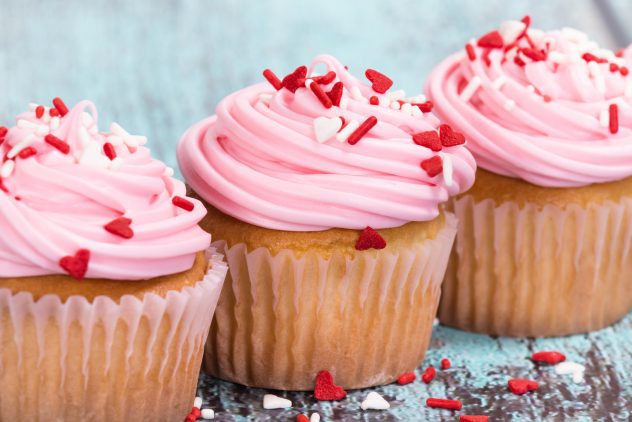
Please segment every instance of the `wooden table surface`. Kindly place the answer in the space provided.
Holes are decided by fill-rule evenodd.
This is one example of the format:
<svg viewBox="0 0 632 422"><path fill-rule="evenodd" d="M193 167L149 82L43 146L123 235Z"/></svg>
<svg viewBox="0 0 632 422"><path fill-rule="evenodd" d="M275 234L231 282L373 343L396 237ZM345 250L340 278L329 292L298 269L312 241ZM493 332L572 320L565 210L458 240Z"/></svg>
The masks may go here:
<svg viewBox="0 0 632 422"><path fill-rule="evenodd" d="M626 46L632 39L632 3L628 0L592 0L533 2L526 0L484 0L473 2L453 0L383 2L378 0L347 2L332 0L302 3L283 0L252 1L208 0L175 1L77 0L1 0L0 15L0 123L8 123L31 102L46 102L59 95L70 104L85 98L96 101L103 129L116 120L131 132L148 135L154 154L176 168L174 149L180 134L191 124L212 113L218 100L232 91L261 80L260 71L267 66L282 74L322 52L333 53L358 73L372 66L392 76L396 85L412 94L420 91L425 77L441 58L463 46L468 39L498 26L504 20L532 14L535 26L545 28L576 26L607 47ZM326 420L357 420L458 421L452 412L426 409L424 399L429 396L458 398L464 402L464 412L491 414L493 421L632 421L632 315L615 326L589 335L541 340L494 338L469 334L438 326L424 366L448 356L455 366L429 385L387 386L376 389L390 401L393 408L384 412L358 410L366 391L352 392L347 400L336 404L315 402L309 394L291 393L296 408L290 411L262 411L262 392L202 377L199 390L206 402L218 412L217 420L292 420L298 410L319 410ZM555 349L566 353L569 359L586 365L586 384L575 385L569 378L555 375L550 368L537 368L527 358L532 350ZM540 380L543 386L535 394L519 397L506 392L507 378L526 376Z"/></svg>

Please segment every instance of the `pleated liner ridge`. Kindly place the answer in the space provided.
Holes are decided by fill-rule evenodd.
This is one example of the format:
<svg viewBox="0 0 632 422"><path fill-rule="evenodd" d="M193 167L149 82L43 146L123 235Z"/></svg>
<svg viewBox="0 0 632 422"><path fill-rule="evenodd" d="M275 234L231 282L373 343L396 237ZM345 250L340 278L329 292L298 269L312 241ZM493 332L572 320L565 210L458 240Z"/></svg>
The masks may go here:
<svg viewBox="0 0 632 422"><path fill-rule="evenodd" d="M540 207L530 203L522 207L510 201L497 206L490 198L477 203L467 194L455 202L453 207L460 224L456 242L445 280L439 314L442 323L467 330L498 335L521 336L555 336L586 332L607 326L622 318L632 307L632 200L624 199L618 203L589 204L585 209L573 203L564 208L551 205Z"/></svg>
<svg viewBox="0 0 632 422"><path fill-rule="evenodd" d="M415 247L404 250L358 251L352 256L334 253L326 259L315 252L307 252L299 257L289 250L284 250L272 257L267 248L258 248L248 253L244 244L237 244L227 250L224 242L215 245L225 252L230 267L207 344L204 367L207 372L217 377L250 386L289 390L312 390L317 372L324 369L331 371L336 383L346 388L359 388L391 382L403 373L414 369L423 359L430 337L440 294L440 289L456 230L454 215L446 214L446 224L433 239L429 239Z"/></svg>

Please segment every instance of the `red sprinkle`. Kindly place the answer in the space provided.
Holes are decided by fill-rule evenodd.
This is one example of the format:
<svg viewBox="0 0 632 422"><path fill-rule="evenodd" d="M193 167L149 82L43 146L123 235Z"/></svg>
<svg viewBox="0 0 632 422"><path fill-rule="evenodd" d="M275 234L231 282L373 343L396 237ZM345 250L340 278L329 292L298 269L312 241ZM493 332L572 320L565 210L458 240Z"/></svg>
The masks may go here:
<svg viewBox="0 0 632 422"><path fill-rule="evenodd" d="M527 57L534 61L542 61L546 60L547 56L546 52L543 50L539 50L531 48L522 48L520 51Z"/></svg>
<svg viewBox="0 0 632 422"><path fill-rule="evenodd" d="M56 109L62 117L66 115L68 113L68 109L64 102L59 97L55 97L52 102Z"/></svg>
<svg viewBox="0 0 632 422"><path fill-rule="evenodd" d="M607 63L607 60L605 59L599 58L596 56L592 54L587 52L582 55L582 58L587 62L594 61L598 63Z"/></svg>
<svg viewBox="0 0 632 422"><path fill-rule="evenodd" d="M379 105L379 100L377 96L371 96L369 99L369 103L372 105Z"/></svg>
<svg viewBox="0 0 632 422"><path fill-rule="evenodd" d="M194 208L194 204L190 201L182 197L178 196L174 196L172 200L173 205L174 205L185 210L191 212Z"/></svg>
<svg viewBox="0 0 632 422"><path fill-rule="evenodd" d="M384 238L375 230L371 227L367 226L361 233L355 245L355 249L361 251L369 249L384 249L386 246L386 242Z"/></svg>
<svg viewBox="0 0 632 422"><path fill-rule="evenodd" d="M307 76L307 66L300 66L291 73L285 76L282 82L283 87L289 90L293 93L300 87L304 86L306 76Z"/></svg>
<svg viewBox="0 0 632 422"><path fill-rule="evenodd" d="M104 226L105 230L113 234L121 237L127 239L133 238L134 233L130 226L132 222L130 218L120 217L111 221Z"/></svg>
<svg viewBox="0 0 632 422"><path fill-rule="evenodd" d="M627 76L629 73L629 69L627 67L623 66L619 69L620 74L623 76Z"/></svg>
<svg viewBox="0 0 632 422"><path fill-rule="evenodd" d="M463 404L458 400L454 400L435 398L429 398L425 401L427 406L433 408L437 408L451 410L461 410Z"/></svg>
<svg viewBox="0 0 632 422"><path fill-rule="evenodd" d="M326 85L330 83L335 79L336 75L335 71L330 71L325 74L326 75L312 77L311 79L315 82L321 84Z"/></svg>
<svg viewBox="0 0 632 422"><path fill-rule="evenodd" d="M45 107L41 105L40 105L36 107L35 112L35 117L39 119L43 117L45 111Z"/></svg>
<svg viewBox="0 0 632 422"><path fill-rule="evenodd" d="M437 155L432 157L421 162L421 169L425 170L429 177L433 177L441 173L443 169L442 165L442 160L440 156Z"/></svg>
<svg viewBox="0 0 632 422"><path fill-rule="evenodd" d="M618 115L618 108L617 104L611 104L609 107L609 129L612 134L616 134L617 133L619 128Z"/></svg>
<svg viewBox="0 0 632 422"><path fill-rule="evenodd" d="M532 361L541 363L545 363L553 365L562 362L566 360L566 356L560 352L554 351L543 351L541 352L536 352L532 354L531 359Z"/></svg>
<svg viewBox="0 0 632 422"><path fill-rule="evenodd" d="M460 133L453 130L449 125L445 124L441 124L439 127L439 134L441 142L444 147L449 147L454 146L461 145L465 143L465 139L464 135Z"/></svg>
<svg viewBox="0 0 632 422"><path fill-rule="evenodd" d="M332 104L336 106L340 106L340 101L342 97L343 91L343 84L342 82L338 82L333 85L332 89L328 92L327 93L328 96L331 100Z"/></svg>
<svg viewBox="0 0 632 422"><path fill-rule="evenodd" d="M609 68L610 71L614 73L615 72L619 71L619 66L615 63L610 63Z"/></svg>
<svg viewBox="0 0 632 422"><path fill-rule="evenodd" d="M514 59L514 63L521 67L523 67L527 64L519 56L515 56Z"/></svg>
<svg viewBox="0 0 632 422"><path fill-rule="evenodd" d="M539 384L535 381L527 379L510 379L508 382L508 387L511 392L517 395L522 395L530 391L538 390Z"/></svg>
<svg viewBox="0 0 632 422"><path fill-rule="evenodd" d="M6 136L8 132L8 128L3 126L0 126L0 138L4 138Z"/></svg>
<svg viewBox="0 0 632 422"><path fill-rule="evenodd" d="M446 370L451 368L451 363L449 359L445 358L444 357L441 361L441 368L442 370Z"/></svg>
<svg viewBox="0 0 632 422"><path fill-rule="evenodd" d="M105 154L110 160L114 160L117 156L114 146L111 143L107 142L103 144L103 150Z"/></svg>
<svg viewBox="0 0 632 422"><path fill-rule="evenodd" d="M90 251L86 249L81 249L76 252L74 256L68 256L62 257L59 261L59 265L72 277L78 280L83 280L88 268L90 257Z"/></svg>
<svg viewBox="0 0 632 422"><path fill-rule="evenodd" d="M412 371L408 373L403 374L397 379L397 383L400 385L405 385L413 382L416 378L415 374Z"/></svg>
<svg viewBox="0 0 632 422"><path fill-rule="evenodd" d="M193 407L190 413L193 416L197 419L201 417L201 410L199 408L195 407Z"/></svg>
<svg viewBox="0 0 632 422"><path fill-rule="evenodd" d="M393 84L393 81L385 75L375 70L371 69L367 69L365 72L365 76L366 76L368 80L372 82L372 89L376 92L384 94Z"/></svg>
<svg viewBox="0 0 632 422"><path fill-rule="evenodd" d="M62 153L64 154L68 154L70 150L70 148L69 144L55 136L51 134L49 134L44 137L45 142L52 146Z"/></svg>
<svg viewBox="0 0 632 422"><path fill-rule="evenodd" d="M283 86L283 85L281 81L272 70L268 69L263 70L263 75L268 82L277 90L280 90Z"/></svg>
<svg viewBox="0 0 632 422"><path fill-rule="evenodd" d="M493 31L484 35L478 40L477 45L484 48L503 48L503 40L501 34L497 31Z"/></svg>
<svg viewBox="0 0 632 422"><path fill-rule="evenodd" d="M459 422L488 422L489 418L488 416L476 415L461 415L459 419Z"/></svg>
<svg viewBox="0 0 632 422"><path fill-rule="evenodd" d="M414 143L421 146L426 147L436 152L442 150L442 144L439 135L436 131L428 131L424 132L421 132L413 135L413 139Z"/></svg>
<svg viewBox="0 0 632 422"><path fill-rule="evenodd" d="M35 148L31 146L27 146L18 153L17 156L22 159L26 159L31 157L37 154L37 152Z"/></svg>
<svg viewBox="0 0 632 422"><path fill-rule="evenodd" d="M615 56L621 58L624 56L625 50L622 48L620 48L615 51Z"/></svg>
<svg viewBox="0 0 632 422"><path fill-rule="evenodd" d="M465 49L468 57L470 61L474 61L476 58L476 54L473 46L469 43L467 45L466 43Z"/></svg>
<svg viewBox="0 0 632 422"><path fill-rule="evenodd" d="M0 190L4 191L5 193L9 193L9 192L5 185L4 184L2 179L0 177Z"/></svg>
<svg viewBox="0 0 632 422"><path fill-rule="evenodd" d="M487 67L491 66L491 61L490 57L489 57L491 53L491 49L487 49L483 51L482 59Z"/></svg>
<svg viewBox="0 0 632 422"><path fill-rule="evenodd" d="M296 422L309 422L309 418L306 415L302 414L298 414L296 418Z"/></svg>
<svg viewBox="0 0 632 422"><path fill-rule="evenodd" d="M55 108L51 108L50 110L49 108L49 115L52 117L56 117L60 115L59 111Z"/></svg>
<svg viewBox="0 0 632 422"><path fill-rule="evenodd" d="M418 107L423 113L427 113L432 111L433 107L433 103L429 100L423 103L419 103L413 104L413 105Z"/></svg>
<svg viewBox="0 0 632 422"><path fill-rule="evenodd" d="M331 108L333 104L330 98L329 97L318 83L311 82L310 87L311 90L323 105L327 109Z"/></svg>
<svg viewBox="0 0 632 422"><path fill-rule="evenodd" d="M353 132L348 137L347 141L350 145L354 145L365 135L377 124L377 118L373 116L370 116Z"/></svg>
<svg viewBox="0 0 632 422"><path fill-rule="evenodd" d="M322 401L335 401L344 399L347 395L347 392L342 387L335 385L332 374L326 370L322 370L317 375L315 380L314 395L317 400Z"/></svg>
<svg viewBox="0 0 632 422"><path fill-rule="evenodd" d="M185 421L186 422L193 422L197 421L198 418L194 415L190 413L190 414L186 416Z"/></svg>
<svg viewBox="0 0 632 422"><path fill-rule="evenodd" d="M435 378L436 372L435 368L431 366L429 366L422 375L421 379L424 383L428 384Z"/></svg>

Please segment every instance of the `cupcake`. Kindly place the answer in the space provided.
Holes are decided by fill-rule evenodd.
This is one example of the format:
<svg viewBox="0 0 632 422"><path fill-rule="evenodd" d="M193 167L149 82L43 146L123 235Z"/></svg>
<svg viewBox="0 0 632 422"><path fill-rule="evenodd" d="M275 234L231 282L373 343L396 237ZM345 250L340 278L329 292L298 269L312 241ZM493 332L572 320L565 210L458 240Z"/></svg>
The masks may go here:
<svg viewBox="0 0 632 422"><path fill-rule="evenodd" d="M356 79L333 56L317 56L309 68L303 65L281 79L268 69L263 72L267 81L233 93L218 103L216 114L194 125L181 138L177 157L187 182L209 211L200 225L215 234L218 250L225 254L230 268L207 343L203 368L213 376L251 386L290 390L310 390L319 371L328 370L343 388L359 388L391 382L420 363L427 347L440 294L440 287L456 231L456 219L441 206L450 197L466 190L473 182L475 164L460 135L429 113L431 106L422 96L407 98L403 91L389 91L393 81L373 68L366 71L367 80ZM325 68L321 75L314 74L315 67Z"/></svg>
<svg viewBox="0 0 632 422"><path fill-rule="evenodd" d="M439 314L442 323L459 328L488 334L518 336L554 336L586 332L604 327L622 318L632 307L632 81L623 52L614 53L600 47L582 32L568 28L546 32L531 28L529 16L519 21L504 22L500 28L468 43L463 51L450 56L433 71L427 83L427 92L434 104L437 115L465 135L479 166L474 187L453 202L453 210L461 223L446 278Z"/></svg>
<svg viewBox="0 0 632 422"><path fill-rule="evenodd" d="M33 104L30 111L18 116L16 126L0 129L0 301L0 363L0 421L32 420L81 421L183 420L191 409L206 338L227 268L219 255L209 248L211 237L197 225L206 212L198 200L185 198L185 184L171 178L172 171L150 156L144 137L131 135L114 122L108 134L98 132L96 108L86 100L69 110L61 100L55 99L51 108Z"/></svg>

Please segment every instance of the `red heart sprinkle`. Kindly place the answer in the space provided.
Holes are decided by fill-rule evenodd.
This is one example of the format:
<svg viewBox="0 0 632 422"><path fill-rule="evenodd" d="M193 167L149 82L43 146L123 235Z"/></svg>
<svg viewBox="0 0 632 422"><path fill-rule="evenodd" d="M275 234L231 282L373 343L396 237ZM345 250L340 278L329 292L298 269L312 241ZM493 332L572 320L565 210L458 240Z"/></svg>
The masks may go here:
<svg viewBox="0 0 632 422"><path fill-rule="evenodd" d="M104 226L105 230L113 234L121 237L127 239L133 238L134 233L130 226L132 222L130 218L120 217L113 220Z"/></svg>
<svg viewBox="0 0 632 422"><path fill-rule="evenodd" d="M332 373L326 370L322 370L317 374L315 382L314 395L317 400L322 401L331 401L342 400L347 396L347 392L341 387L334 384Z"/></svg>
<svg viewBox="0 0 632 422"><path fill-rule="evenodd" d="M413 372L409 372L402 375L397 379L397 383L400 385L405 385L413 382L416 378L415 374Z"/></svg>
<svg viewBox="0 0 632 422"><path fill-rule="evenodd" d="M334 84L332 88L327 94L331 100L332 104L335 106L340 106L340 101L342 97L343 91L343 84L342 82L338 82Z"/></svg>
<svg viewBox="0 0 632 422"><path fill-rule="evenodd" d="M502 48L504 44L501 34L497 31L493 31L484 35L478 40L477 45L484 48Z"/></svg>
<svg viewBox="0 0 632 422"><path fill-rule="evenodd" d="M441 173L443 169L443 165L441 157L437 156L434 156L421 162L421 168L427 172L428 176L433 177Z"/></svg>
<svg viewBox="0 0 632 422"><path fill-rule="evenodd" d="M283 87L289 90L293 93L300 87L304 86L306 76L307 76L307 66L300 66L294 70L294 71L283 78L282 83Z"/></svg>
<svg viewBox="0 0 632 422"><path fill-rule="evenodd" d="M441 142L444 147L448 147L460 145L465 143L465 139L464 135L460 133L453 130L450 126L446 124L439 125L440 138Z"/></svg>
<svg viewBox="0 0 632 422"><path fill-rule="evenodd" d="M531 391L538 390L539 384L535 381L527 379L510 379L508 382L508 387L511 392L517 395L521 395Z"/></svg>
<svg viewBox="0 0 632 422"><path fill-rule="evenodd" d="M335 79L336 75L337 74L333 71L328 71L325 75L312 77L311 79L316 83L326 85L330 83Z"/></svg>
<svg viewBox="0 0 632 422"><path fill-rule="evenodd" d="M541 352L537 352L533 353L531 357L532 361L541 363L545 363L553 365L562 362L566 360L566 356L560 352L552 351L543 351Z"/></svg>
<svg viewBox="0 0 632 422"><path fill-rule="evenodd" d="M371 69L367 69L365 72L365 76L366 76L368 80L372 82L372 89L376 92L380 93L384 93L393 85L393 81L385 75L375 70Z"/></svg>
<svg viewBox="0 0 632 422"><path fill-rule="evenodd" d="M459 419L459 422L488 422L489 418L488 416L476 415L461 415Z"/></svg>
<svg viewBox="0 0 632 422"><path fill-rule="evenodd" d="M371 228L372 227L367 226L361 233L355 245L355 249L361 251L369 249L384 249L386 246L386 242L382 236L378 232Z"/></svg>
<svg viewBox="0 0 632 422"><path fill-rule="evenodd" d="M442 148L441 139L440 141L439 134L435 131L427 131L425 132L421 132L413 135L413 140L415 144L431 149L433 151L440 151Z"/></svg>
<svg viewBox="0 0 632 422"><path fill-rule="evenodd" d="M68 256L62 257L59 261L59 265L72 277L78 280L83 280L84 277L87 271L90 258L90 251L86 249L81 249L76 252L74 256Z"/></svg>
<svg viewBox="0 0 632 422"><path fill-rule="evenodd" d="M413 104L413 106L417 106L423 113L427 113L432 111L433 107L433 103L431 101L427 101L423 103L417 103Z"/></svg>

